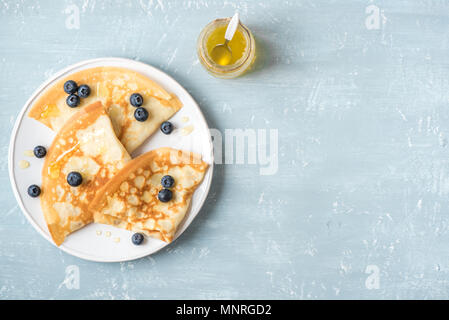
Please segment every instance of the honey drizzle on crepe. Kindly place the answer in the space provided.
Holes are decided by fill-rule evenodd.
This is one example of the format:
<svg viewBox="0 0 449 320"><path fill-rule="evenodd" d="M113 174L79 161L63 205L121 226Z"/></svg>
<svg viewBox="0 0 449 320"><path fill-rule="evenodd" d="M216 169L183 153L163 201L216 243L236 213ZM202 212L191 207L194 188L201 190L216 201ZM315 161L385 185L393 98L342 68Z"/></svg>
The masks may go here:
<svg viewBox="0 0 449 320"><path fill-rule="evenodd" d="M160 124L172 117L182 106L181 101L174 95L169 93L163 88L149 78L137 72L124 68L107 66L84 69L66 76L56 82L42 93L33 104L28 116L39 121L54 131L59 131L66 125L71 116L80 110L97 101L101 101L112 122L117 137L130 153L136 149L152 134L159 129ZM72 80L79 84L85 84L90 87L91 93L88 97L81 100L80 105L76 108L71 108L66 105L67 94L62 89L63 85L66 80ZM150 116L144 123L136 121L134 115L135 108L130 105L129 98L131 94L136 92L140 93L144 99L143 107L149 112Z"/></svg>
<svg viewBox="0 0 449 320"><path fill-rule="evenodd" d="M79 148L79 142L77 142L74 146L60 155L59 155L57 159L48 166L48 172L49 176L53 179L55 179L59 177L59 173L61 169L60 163L61 165L62 160L76 152Z"/></svg>
<svg viewBox="0 0 449 320"><path fill-rule="evenodd" d="M149 236L168 242L172 241L178 227L187 212L193 193L201 182L208 167L207 163L203 162L200 155L185 151L168 148L160 148L148 152L132 160L98 191L88 210L93 212L95 222L144 233ZM172 190L174 198L165 204L159 200L157 194L162 188L160 181L163 176L168 174L174 176L175 184Z"/></svg>
<svg viewBox="0 0 449 320"><path fill-rule="evenodd" d="M130 160L130 156L115 135L111 122L102 105L99 101L78 111L57 134L46 156L42 172L42 186L41 205L47 225L54 242L58 245L62 243L67 235L92 222L93 218L87 209L90 202L94 197L98 189L104 184ZM68 184L65 175L72 171L80 172L84 180L80 186L73 187Z"/></svg>

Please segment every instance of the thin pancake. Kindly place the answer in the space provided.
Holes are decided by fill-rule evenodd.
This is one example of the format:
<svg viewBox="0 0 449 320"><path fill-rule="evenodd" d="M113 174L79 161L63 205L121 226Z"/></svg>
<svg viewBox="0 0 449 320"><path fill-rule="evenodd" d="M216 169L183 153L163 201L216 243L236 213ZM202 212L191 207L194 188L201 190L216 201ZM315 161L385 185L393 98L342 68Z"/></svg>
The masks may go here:
<svg viewBox="0 0 449 320"><path fill-rule="evenodd" d="M94 197L97 190L101 187L131 159L126 150L115 135L111 122L100 101L82 109L67 121L66 125L59 131L47 153L42 172L42 186L41 205L48 228L55 243L59 246L64 240L67 235L93 221L92 216L87 209L90 202ZM73 171L81 173L83 181L79 187L71 187L67 182L67 174Z"/></svg>
<svg viewBox="0 0 449 320"><path fill-rule="evenodd" d="M137 232L141 232L147 235L167 242L171 242L179 225L184 218L189 207L192 195L202 180L209 165L201 160L201 155L169 148L161 148L150 151L127 163L124 168L111 179L97 194L88 209L93 212L95 222L107 224ZM176 182L172 189L173 199L165 203L158 200L158 192L162 189L161 178L165 175L171 175Z"/></svg>
<svg viewBox="0 0 449 320"><path fill-rule="evenodd" d="M39 121L55 131L59 131L70 117L82 108L98 100L102 101L104 106L112 121L116 135L130 154L143 143L145 139L158 129L161 123L167 120L183 106L176 96L167 92L155 82L139 73L124 68L114 67L97 67L80 71L65 77L46 90L33 105L29 113L30 117ZM74 80L78 85L87 84L90 88L92 93L86 98L82 98L79 106L71 109L66 103L67 94L63 89L63 85L68 80ZM130 104L129 100L131 93L139 93L143 96L144 102L142 106L150 113L147 121L139 122L134 117L135 108Z"/></svg>

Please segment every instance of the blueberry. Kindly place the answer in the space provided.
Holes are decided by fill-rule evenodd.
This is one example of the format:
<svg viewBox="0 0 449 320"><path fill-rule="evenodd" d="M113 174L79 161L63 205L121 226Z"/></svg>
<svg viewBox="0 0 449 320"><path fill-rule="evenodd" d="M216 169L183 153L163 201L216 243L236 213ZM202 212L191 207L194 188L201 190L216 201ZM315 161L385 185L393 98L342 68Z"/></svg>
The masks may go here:
<svg viewBox="0 0 449 320"><path fill-rule="evenodd" d="M70 172L67 176L67 181L70 186L76 187L80 185L81 185L82 181L82 177L80 173L78 172Z"/></svg>
<svg viewBox="0 0 449 320"><path fill-rule="evenodd" d="M41 146L36 146L33 151L34 154L37 158L41 158L45 157L47 152L45 147Z"/></svg>
<svg viewBox="0 0 449 320"><path fill-rule="evenodd" d="M173 124L171 123L172 122L166 121L162 123L160 127L161 131L165 134L170 134L173 130Z"/></svg>
<svg viewBox="0 0 449 320"><path fill-rule="evenodd" d="M159 191L158 195L158 199L162 202L167 202L171 200L173 195L171 190L167 189L163 189Z"/></svg>
<svg viewBox="0 0 449 320"><path fill-rule="evenodd" d="M89 86L87 85L80 85L78 89L78 96L81 98L87 98L90 94L91 91Z"/></svg>
<svg viewBox="0 0 449 320"><path fill-rule="evenodd" d="M162 176L161 183L164 188L169 188L173 187L174 183L175 182L173 177L169 175Z"/></svg>
<svg viewBox="0 0 449 320"><path fill-rule="evenodd" d="M133 93L130 97L130 101L131 105L135 107L139 107L142 106L143 102L143 97L138 93Z"/></svg>
<svg viewBox="0 0 449 320"><path fill-rule="evenodd" d="M147 110L141 107L139 107L135 110L134 115L135 119L138 121L143 122L147 120L149 115Z"/></svg>
<svg viewBox="0 0 449 320"><path fill-rule="evenodd" d="M72 94L76 92L77 88L77 86L76 82L72 80L69 80L65 82L63 88L64 86L64 91L68 94Z"/></svg>
<svg viewBox="0 0 449 320"><path fill-rule="evenodd" d="M41 190L39 186L33 184L29 186L27 191L29 196L33 197L37 197L41 194Z"/></svg>
<svg viewBox="0 0 449 320"><path fill-rule="evenodd" d="M73 94L72 94L68 96L66 100L67 105L72 108L77 107L80 103L80 99L77 95Z"/></svg>
<svg viewBox="0 0 449 320"><path fill-rule="evenodd" d="M132 235L132 242L134 245L138 245L142 244L144 240L144 236L140 233L136 233Z"/></svg>

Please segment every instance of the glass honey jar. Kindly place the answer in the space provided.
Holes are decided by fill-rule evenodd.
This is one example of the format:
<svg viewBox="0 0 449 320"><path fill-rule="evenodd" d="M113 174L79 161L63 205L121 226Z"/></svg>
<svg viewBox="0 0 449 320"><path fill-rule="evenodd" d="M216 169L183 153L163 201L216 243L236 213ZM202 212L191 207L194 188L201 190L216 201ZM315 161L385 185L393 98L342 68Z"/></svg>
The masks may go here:
<svg viewBox="0 0 449 320"><path fill-rule="evenodd" d="M232 53L232 59L223 65L220 60L220 56L216 56L212 57L211 52L217 46L224 43L225 39L225 32L231 18L223 18L217 19L211 22L203 29L198 38L197 45L197 52L199 60L209 73L217 77L228 79L238 77L251 69L256 57L255 53L256 49L255 39L249 29L240 22L233 37L228 43Z"/></svg>

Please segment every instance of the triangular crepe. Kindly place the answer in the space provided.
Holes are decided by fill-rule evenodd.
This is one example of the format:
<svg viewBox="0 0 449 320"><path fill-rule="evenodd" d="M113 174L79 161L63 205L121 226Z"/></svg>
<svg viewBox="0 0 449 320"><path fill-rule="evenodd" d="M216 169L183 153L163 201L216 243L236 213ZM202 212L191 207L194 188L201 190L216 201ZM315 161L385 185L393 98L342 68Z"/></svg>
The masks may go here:
<svg viewBox="0 0 449 320"><path fill-rule="evenodd" d="M150 151L127 163L124 168L111 179L96 195L89 208L93 213L95 222L107 224L141 233L167 242L171 242L179 225L184 218L189 207L192 195L202 180L209 165L201 160L201 155L169 148L162 148ZM161 202L158 198L158 192L162 189L161 178L166 175L170 175L176 180L172 189L173 197L169 202Z"/></svg>
<svg viewBox="0 0 449 320"><path fill-rule="evenodd" d="M158 129L162 122L167 120L183 106L176 96L167 92L155 82L139 73L124 68L114 67L97 67L83 70L67 76L57 82L44 92L34 104L28 115L41 122L56 132L60 130L71 116L84 107L98 100L102 101L105 108L110 117L117 136L130 154L143 143L145 139ZM86 98L81 98L79 106L72 108L66 104L67 93L63 91L63 85L68 80L74 80L78 85L87 84L90 88L92 93ZM140 93L145 101L142 106L150 113L147 121L139 122L134 117L135 108L131 105L129 100L132 93Z"/></svg>
<svg viewBox="0 0 449 320"><path fill-rule="evenodd" d="M41 205L48 228L55 243L59 246L64 240L67 235L93 221L93 217L87 209L90 202L94 197L96 192L131 159L128 153L116 136L109 118L100 102L97 102L82 109L68 120L64 127L59 131L49 149L43 166L42 177L42 186ZM71 172L79 172L83 179L82 184L76 187L70 186L67 181L67 175Z"/></svg>

